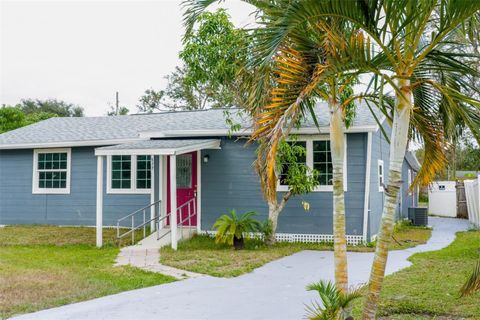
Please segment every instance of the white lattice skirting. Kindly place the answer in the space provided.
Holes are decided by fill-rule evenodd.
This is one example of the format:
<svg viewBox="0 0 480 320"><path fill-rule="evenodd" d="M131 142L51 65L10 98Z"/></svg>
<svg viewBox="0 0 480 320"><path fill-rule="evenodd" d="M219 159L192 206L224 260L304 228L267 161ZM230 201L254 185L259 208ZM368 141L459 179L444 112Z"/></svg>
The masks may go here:
<svg viewBox="0 0 480 320"><path fill-rule="evenodd" d="M294 242L315 243L326 242L333 243L334 239L333 235L321 234L307 234L285 233L276 233L276 237L277 241ZM359 245L365 243L364 239L362 235L346 235L347 243L350 245ZM216 235L216 231L203 231L202 234L206 234L212 236ZM263 236L259 233L254 233L250 236L260 238Z"/></svg>

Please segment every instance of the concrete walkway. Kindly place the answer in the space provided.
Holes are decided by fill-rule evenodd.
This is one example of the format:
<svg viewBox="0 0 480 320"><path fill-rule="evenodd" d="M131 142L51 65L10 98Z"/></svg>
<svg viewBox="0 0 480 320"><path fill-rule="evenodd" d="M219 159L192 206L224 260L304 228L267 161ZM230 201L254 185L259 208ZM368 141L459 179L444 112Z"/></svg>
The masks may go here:
<svg viewBox="0 0 480 320"><path fill-rule="evenodd" d="M160 263L160 257L159 248L155 247L133 246L121 248L119 255L116 260L115 265L116 266L130 265L147 271L156 272L174 277L180 280L204 276L204 275L164 265Z"/></svg>
<svg viewBox="0 0 480 320"><path fill-rule="evenodd" d="M158 320L191 319L226 319L230 320L245 319L273 319L278 320L289 319L303 319L305 314L305 305L317 298L315 294L304 289L306 285L321 279L333 281L333 252L303 251L267 264L250 273L239 277L228 279L216 278L205 276L148 288L126 292L97 299L56 308L18 317L17 319L79 319L129 319L154 319ZM389 274L411 265L406 259L414 253L441 249L451 243L455 237L455 232L466 230L469 226L468 221L463 220L439 218L430 218L430 223L434 228L432 237L427 244L410 249L390 252L387 270ZM373 253L350 253L348 259L351 285L360 285L368 280L370 268L373 258Z"/></svg>

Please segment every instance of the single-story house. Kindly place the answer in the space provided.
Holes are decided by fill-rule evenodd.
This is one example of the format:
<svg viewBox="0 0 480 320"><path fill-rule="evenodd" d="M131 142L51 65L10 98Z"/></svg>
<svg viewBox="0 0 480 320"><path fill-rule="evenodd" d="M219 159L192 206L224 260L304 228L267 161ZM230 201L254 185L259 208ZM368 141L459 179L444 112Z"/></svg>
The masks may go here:
<svg viewBox="0 0 480 320"><path fill-rule="evenodd" d="M196 226L199 232L210 231L216 218L234 208L237 212L256 211L259 219L266 219L268 211L260 190L259 181L252 164L256 157L255 144L245 144L251 132L251 121L233 111L229 112L234 121L241 124L241 130L232 132L226 123L223 109L106 117L52 118L0 135L0 224L37 224L103 226L130 225L133 217L135 225L176 212L167 223ZM351 243L367 242L378 232L384 197L383 185L388 173L389 161L389 146L367 106L359 105L354 123L346 132L345 194L347 239ZM329 137L329 113L326 105L319 103L317 116L320 129L308 118L295 132L307 149L306 164L320 171L320 186L312 193L291 199L280 216L277 237L284 240L299 241L319 241L332 240L332 170ZM404 161L404 185L398 207L398 217L407 217L408 207L417 205L418 192L408 192L408 183L412 181L419 166L413 155L409 154ZM302 201L310 202L310 211L303 210ZM277 192L282 193L287 187L280 185ZM176 188L176 197L170 197L172 188ZM383 126L390 133L386 121Z"/></svg>

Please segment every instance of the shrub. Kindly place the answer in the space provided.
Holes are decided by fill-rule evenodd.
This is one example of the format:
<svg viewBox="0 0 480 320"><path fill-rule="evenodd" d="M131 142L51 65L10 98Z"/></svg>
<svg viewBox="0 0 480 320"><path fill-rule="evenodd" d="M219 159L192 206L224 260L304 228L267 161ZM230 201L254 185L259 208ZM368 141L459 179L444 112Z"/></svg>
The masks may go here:
<svg viewBox="0 0 480 320"><path fill-rule="evenodd" d="M249 212L245 213L240 217L237 216L235 209L232 209L229 214L225 214L218 218L213 226L217 231L215 238L217 243L226 243L230 245L234 245L235 249L243 249L244 245L244 237L248 237L248 233L257 231L261 229L261 223L251 217L256 216L256 212Z"/></svg>

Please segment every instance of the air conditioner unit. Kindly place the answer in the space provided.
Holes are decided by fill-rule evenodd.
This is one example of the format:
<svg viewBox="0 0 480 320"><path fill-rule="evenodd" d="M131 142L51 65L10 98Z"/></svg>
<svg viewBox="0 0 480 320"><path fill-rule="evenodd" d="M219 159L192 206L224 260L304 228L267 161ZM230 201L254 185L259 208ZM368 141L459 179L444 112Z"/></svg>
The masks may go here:
<svg viewBox="0 0 480 320"><path fill-rule="evenodd" d="M411 207L409 208L408 209L408 217L414 226L427 226L428 224L428 210L427 208L415 207Z"/></svg>

